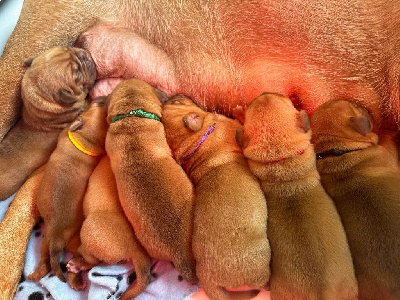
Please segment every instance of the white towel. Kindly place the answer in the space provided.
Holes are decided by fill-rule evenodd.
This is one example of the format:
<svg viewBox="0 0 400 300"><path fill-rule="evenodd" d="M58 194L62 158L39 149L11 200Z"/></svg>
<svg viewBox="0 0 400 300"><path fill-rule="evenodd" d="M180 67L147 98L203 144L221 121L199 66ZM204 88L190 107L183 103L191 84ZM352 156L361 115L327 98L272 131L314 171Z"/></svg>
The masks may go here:
<svg viewBox="0 0 400 300"><path fill-rule="evenodd" d="M99 265L93 268L88 272L83 274L83 278L87 281L87 286L85 290L79 292L74 290L66 283L62 282L51 272L45 276L37 283L32 282L28 280L28 276L36 267L40 259L40 244L43 237L43 223L39 222L32 231L26 255L24 270L14 298L16 300L95 300L118 299L121 295L135 279L134 267L132 263L128 263L117 265ZM179 273L170 262L164 261L153 260L152 269L152 276L150 284L144 292L135 299L140 300L182 300L187 298L199 289L198 285L193 285L183 280ZM0 202L0 220L2 220L6 211L11 203L13 196L7 199L7 200ZM65 264L70 258L68 253L63 259Z"/></svg>

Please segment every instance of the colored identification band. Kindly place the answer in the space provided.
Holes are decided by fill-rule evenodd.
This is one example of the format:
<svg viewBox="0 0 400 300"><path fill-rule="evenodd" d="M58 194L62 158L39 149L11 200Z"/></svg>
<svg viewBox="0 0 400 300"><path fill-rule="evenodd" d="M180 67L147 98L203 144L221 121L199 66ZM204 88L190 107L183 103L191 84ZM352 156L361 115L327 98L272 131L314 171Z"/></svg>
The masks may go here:
<svg viewBox="0 0 400 300"><path fill-rule="evenodd" d="M317 159L323 159L327 157L336 157L341 156L348 153L356 151L363 150L362 148L349 150L343 150L334 148L322 153L317 153L316 155Z"/></svg>
<svg viewBox="0 0 400 300"><path fill-rule="evenodd" d="M68 135L70 140L75 147L79 150L85 154L96 157L101 155L101 153L99 153L93 152L87 149L77 140L75 138L70 130L68 130Z"/></svg>
<svg viewBox="0 0 400 300"><path fill-rule="evenodd" d="M214 131L216 123L213 123L203 135L200 140L196 145L194 149L187 155L183 158L182 163L183 164L187 162L195 153L198 149L212 132Z"/></svg>
<svg viewBox="0 0 400 300"><path fill-rule="evenodd" d="M124 114L118 115L112 118L112 123L116 122L118 120L128 117L136 116L137 117L153 119L159 121L161 121L159 117L153 113L147 112L141 109L131 110L128 114Z"/></svg>

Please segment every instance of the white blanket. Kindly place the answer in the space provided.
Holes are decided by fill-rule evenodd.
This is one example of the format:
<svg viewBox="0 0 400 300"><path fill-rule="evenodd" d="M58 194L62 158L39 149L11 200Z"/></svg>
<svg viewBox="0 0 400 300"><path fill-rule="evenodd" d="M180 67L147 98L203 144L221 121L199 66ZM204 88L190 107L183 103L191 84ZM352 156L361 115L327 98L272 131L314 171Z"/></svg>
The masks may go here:
<svg viewBox="0 0 400 300"><path fill-rule="evenodd" d="M119 299L120 296L135 279L134 266L130 263L115 265L100 265L93 268L86 274L84 272L84 277L87 281L87 286L85 290L80 292L74 290L66 283L62 282L51 272L45 276L37 283L29 281L27 277L36 267L40 259L40 245L43 235L43 223L41 222L35 226L31 234L30 240L27 251L24 270L14 298L16 300L49 300L53 299L58 300L94 300ZM190 298L190 296L200 288L196 285L192 285L184 280L170 262L153 260L152 275L151 282L147 288L136 300L181 300ZM13 196L0 203L0 220L2 220L6 211L12 200ZM70 257L67 253L62 261L67 262Z"/></svg>

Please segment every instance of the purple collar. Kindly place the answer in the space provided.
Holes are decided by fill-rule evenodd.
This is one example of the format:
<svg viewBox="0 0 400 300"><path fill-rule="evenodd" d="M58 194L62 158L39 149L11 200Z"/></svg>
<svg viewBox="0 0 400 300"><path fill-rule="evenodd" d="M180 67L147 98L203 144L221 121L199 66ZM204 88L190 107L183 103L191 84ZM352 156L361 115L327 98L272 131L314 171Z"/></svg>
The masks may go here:
<svg viewBox="0 0 400 300"><path fill-rule="evenodd" d="M212 132L214 131L216 123L213 123L207 130L203 135L200 140L196 145L192 151L187 155L183 158L181 165L185 164L195 153L198 149Z"/></svg>

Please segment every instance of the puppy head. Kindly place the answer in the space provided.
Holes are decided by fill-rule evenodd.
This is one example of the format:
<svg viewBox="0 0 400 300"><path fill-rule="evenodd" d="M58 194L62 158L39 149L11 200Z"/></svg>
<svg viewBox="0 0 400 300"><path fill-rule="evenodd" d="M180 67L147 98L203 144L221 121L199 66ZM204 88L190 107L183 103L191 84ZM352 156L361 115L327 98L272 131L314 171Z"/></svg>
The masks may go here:
<svg viewBox="0 0 400 300"><path fill-rule="evenodd" d="M64 108L82 105L87 95L89 90L94 84L97 74L94 62L89 52L82 49L76 48L54 47L35 57L28 58L24 63L27 68L22 84L22 88L24 103L30 100L30 95L36 93L49 102L52 102Z"/></svg>
<svg viewBox="0 0 400 300"><path fill-rule="evenodd" d="M161 104L166 101L167 97L165 93L153 87L144 81L137 79L127 79L119 83L108 97L108 115L107 120L110 125L113 117L123 114L126 114L135 109L143 109L143 110L154 114L161 118Z"/></svg>
<svg viewBox="0 0 400 300"><path fill-rule="evenodd" d="M172 97L163 104L163 116L162 120L164 127L168 144L178 160L184 151L192 147L193 143L197 140L212 123L215 115L207 112L199 107L189 98L183 95L177 95Z"/></svg>
<svg viewBox="0 0 400 300"><path fill-rule="evenodd" d="M312 141L315 146L316 153L320 153L332 149L348 150L364 148L377 143L377 135L372 132L372 120L368 111L354 102L345 100L332 100L321 105L313 114L311 118L312 129L313 131Z"/></svg>
<svg viewBox="0 0 400 300"><path fill-rule="evenodd" d="M278 94L264 93L252 101L248 107L244 109L244 118L242 117L243 126L239 127L236 134L236 139L238 143L243 149L243 153L249 160L266 163L278 161L301 154L304 150L310 146L310 141L311 135L309 119L305 111L297 111L290 99Z"/></svg>
<svg viewBox="0 0 400 300"><path fill-rule="evenodd" d="M106 101L106 97L100 97L95 99L94 99L90 105L70 124L69 129L72 132L78 137L80 141L86 148L91 149L98 153L104 153L105 143L105 139L108 127L107 120L106 122L107 112L105 106Z"/></svg>

